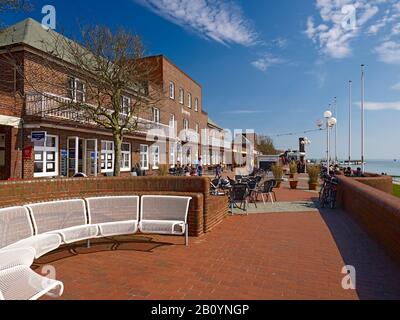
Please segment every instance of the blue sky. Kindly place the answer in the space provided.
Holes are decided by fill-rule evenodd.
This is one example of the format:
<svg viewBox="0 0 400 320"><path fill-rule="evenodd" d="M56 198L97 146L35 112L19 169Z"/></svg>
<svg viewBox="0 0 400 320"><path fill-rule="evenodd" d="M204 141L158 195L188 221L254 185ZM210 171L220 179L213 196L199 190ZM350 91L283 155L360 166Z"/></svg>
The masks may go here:
<svg viewBox="0 0 400 320"><path fill-rule="evenodd" d="M389 159L400 158L399 126L400 122L400 2L392 0L304 0L300 1L286 0L273 1L259 0L246 1L242 0L122 0L113 2L88 0L84 1L33 1L35 7L31 13L7 14L4 18L8 25L30 16L41 22L41 7L46 4L53 4L57 11L57 31L70 35L77 34L77 24L94 23L107 25L113 28L122 26L142 36L149 54L165 54L203 86L203 106L214 120L226 128L254 129L259 133L272 135L278 148L297 148L297 140L301 133L282 137L274 137L283 133L295 133L316 128L316 123L336 95L338 102L339 157L347 158L348 117L348 81L353 80L353 158L360 158L360 63L366 64L366 159ZM312 141L309 151L311 157L324 157L325 138L322 132L306 134Z"/></svg>

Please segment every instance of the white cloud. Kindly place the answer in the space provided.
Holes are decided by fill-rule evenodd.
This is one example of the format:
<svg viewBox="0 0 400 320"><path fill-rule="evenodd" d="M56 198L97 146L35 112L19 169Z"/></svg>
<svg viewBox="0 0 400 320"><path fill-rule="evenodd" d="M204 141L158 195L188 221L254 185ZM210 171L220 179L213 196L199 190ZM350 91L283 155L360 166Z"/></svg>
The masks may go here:
<svg viewBox="0 0 400 320"><path fill-rule="evenodd" d="M265 54L264 56L252 62L251 65L253 66L261 71L265 72L272 66L284 63L284 60L273 56L269 54Z"/></svg>
<svg viewBox="0 0 400 320"><path fill-rule="evenodd" d="M253 29L249 20L245 18L243 13L239 6L232 2L223 0L219 1L213 0L134 0L138 3L148 8L155 13L168 20L178 25L193 31L204 38L211 39L223 44L238 44L248 46L255 44L257 41L257 34Z"/></svg>
<svg viewBox="0 0 400 320"><path fill-rule="evenodd" d="M400 64L400 43L399 43L392 41L385 41L376 48L375 47L375 52L379 55L379 59L384 62L388 64Z"/></svg>
<svg viewBox="0 0 400 320"><path fill-rule="evenodd" d="M353 40L358 37L366 26L380 11L380 6L391 0L359 0L355 2L352 0L316 0L316 7L319 13L320 23L316 23L314 17L309 17L307 21L307 27L305 34L316 44L318 49L322 54L333 58L340 59L348 57L352 54L352 49L351 45ZM367 32L371 34L377 33L384 26L384 22L382 21L374 26L370 26Z"/></svg>
<svg viewBox="0 0 400 320"><path fill-rule="evenodd" d="M364 106L366 110L376 111L389 110L393 110L400 111L400 101L396 102L366 102L365 101ZM361 103L359 103L359 106L361 106Z"/></svg>
<svg viewBox="0 0 400 320"><path fill-rule="evenodd" d="M235 115L245 115L258 114L270 112L267 110L258 110L246 109L242 109L240 110L233 110L224 112L224 114Z"/></svg>
<svg viewBox="0 0 400 320"><path fill-rule="evenodd" d="M391 87L391 89L396 91L400 91L400 82L396 84Z"/></svg>
<svg viewBox="0 0 400 320"><path fill-rule="evenodd" d="M284 38L279 37L281 38L274 39L272 42L274 45L280 49L283 49L287 47L288 45L288 40Z"/></svg>

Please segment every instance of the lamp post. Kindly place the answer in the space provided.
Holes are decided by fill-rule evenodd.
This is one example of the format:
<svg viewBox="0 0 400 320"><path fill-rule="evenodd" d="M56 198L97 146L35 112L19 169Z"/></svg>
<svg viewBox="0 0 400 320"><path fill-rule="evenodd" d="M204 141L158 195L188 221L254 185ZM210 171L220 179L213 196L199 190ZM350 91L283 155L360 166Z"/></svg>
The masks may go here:
<svg viewBox="0 0 400 320"><path fill-rule="evenodd" d="M365 115L364 109L365 89L365 66L363 63L361 66L361 155L362 169L362 173L366 172L365 171L365 162L364 155L365 149L364 151L365 143L364 137L365 129L364 127L365 123L364 115Z"/></svg>
<svg viewBox="0 0 400 320"><path fill-rule="evenodd" d="M348 165L350 168L351 163L351 159L352 141L352 82L350 79L349 84L349 130L348 153Z"/></svg>
<svg viewBox="0 0 400 320"><path fill-rule="evenodd" d="M338 126L335 126L335 136L334 140L335 150L335 164L339 163L338 162L337 144ZM336 120L338 118L337 105L337 97L334 97L334 116Z"/></svg>
<svg viewBox="0 0 400 320"><path fill-rule="evenodd" d="M311 140L306 137L305 137L301 143L305 148L306 146L311 144ZM304 157L305 165L305 172L303 173L307 173L307 167L306 156Z"/></svg>
<svg viewBox="0 0 400 320"><path fill-rule="evenodd" d="M324 118L326 119L327 139L327 163L326 165L328 177L330 174L330 169L329 171L330 165L330 129L334 127L337 123L337 119L332 116L332 112L328 110L324 114Z"/></svg>

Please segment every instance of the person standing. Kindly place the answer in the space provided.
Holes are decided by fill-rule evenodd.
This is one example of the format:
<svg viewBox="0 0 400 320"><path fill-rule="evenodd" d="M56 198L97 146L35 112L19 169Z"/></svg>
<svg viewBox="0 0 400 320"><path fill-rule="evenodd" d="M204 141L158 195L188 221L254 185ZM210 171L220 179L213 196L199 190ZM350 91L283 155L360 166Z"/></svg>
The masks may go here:
<svg viewBox="0 0 400 320"><path fill-rule="evenodd" d="M200 178L203 174L202 159L200 156L198 159L197 170L198 175Z"/></svg>

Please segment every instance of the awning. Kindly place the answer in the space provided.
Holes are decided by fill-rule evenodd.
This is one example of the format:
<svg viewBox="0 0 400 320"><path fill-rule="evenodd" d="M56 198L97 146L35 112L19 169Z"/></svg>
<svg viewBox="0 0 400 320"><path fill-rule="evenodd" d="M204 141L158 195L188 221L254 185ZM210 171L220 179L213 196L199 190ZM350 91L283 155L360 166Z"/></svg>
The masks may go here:
<svg viewBox="0 0 400 320"><path fill-rule="evenodd" d="M0 125L10 126L15 127L19 127L21 123L21 118L9 116L6 116L0 115Z"/></svg>

